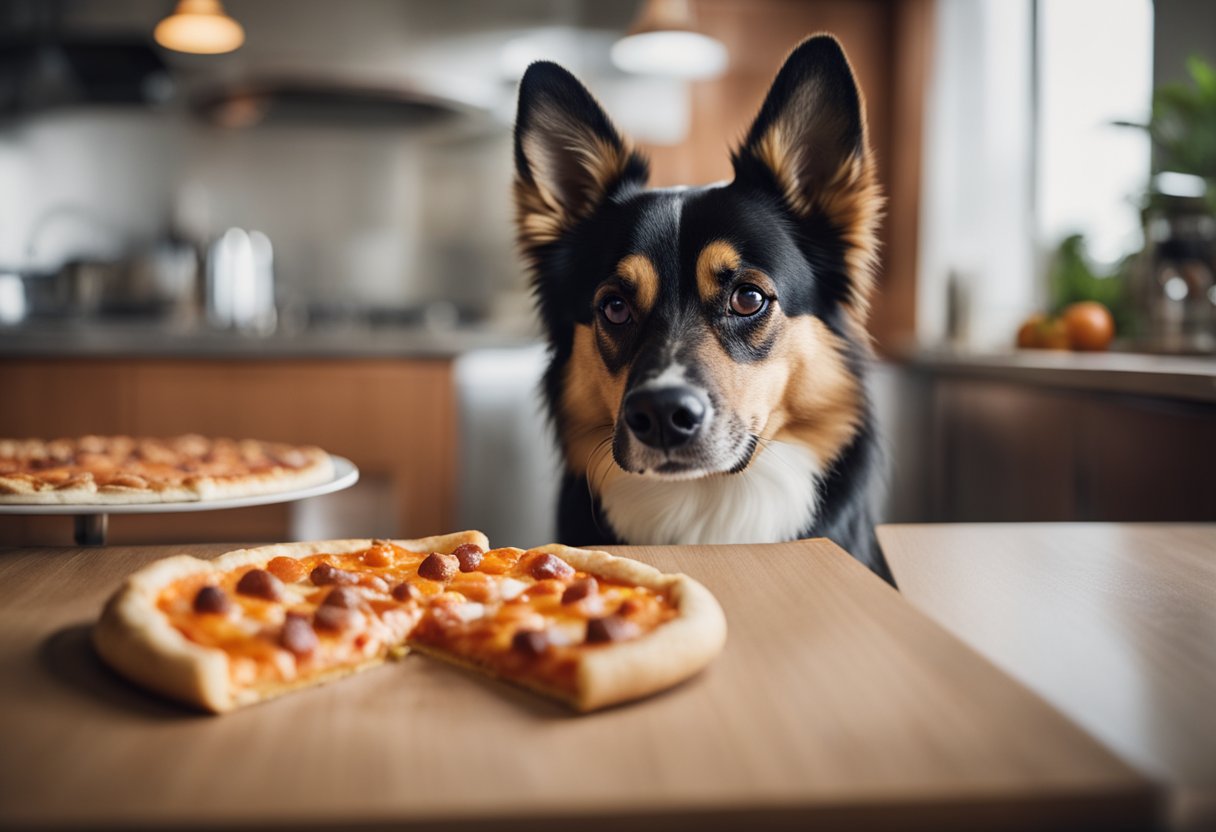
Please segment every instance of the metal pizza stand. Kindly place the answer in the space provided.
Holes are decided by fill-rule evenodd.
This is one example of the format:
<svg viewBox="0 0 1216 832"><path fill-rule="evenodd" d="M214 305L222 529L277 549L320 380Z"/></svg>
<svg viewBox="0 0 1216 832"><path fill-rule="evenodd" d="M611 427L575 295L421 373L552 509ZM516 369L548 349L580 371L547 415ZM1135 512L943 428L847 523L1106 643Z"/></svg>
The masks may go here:
<svg viewBox="0 0 1216 832"><path fill-rule="evenodd" d="M331 455L334 474L328 481L301 488L271 493L205 501L191 501L125 504L72 504L50 505L22 504L0 504L0 514L29 515L69 515L73 517L75 542L82 546L104 546L106 542L109 515L116 514L141 514L195 512L249 507L296 501L330 494L353 486L359 480L359 470L349 459Z"/></svg>

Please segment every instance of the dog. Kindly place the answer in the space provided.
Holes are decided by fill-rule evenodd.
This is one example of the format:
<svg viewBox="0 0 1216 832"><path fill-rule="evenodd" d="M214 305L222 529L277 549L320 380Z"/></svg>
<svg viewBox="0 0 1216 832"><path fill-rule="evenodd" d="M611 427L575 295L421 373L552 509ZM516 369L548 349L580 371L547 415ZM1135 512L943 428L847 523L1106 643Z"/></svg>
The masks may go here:
<svg viewBox="0 0 1216 832"><path fill-rule="evenodd" d="M874 537L868 491L881 466L879 448L864 379L872 353L865 328L883 200L867 138L863 99L846 56L834 36L818 35L804 40L786 59L746 136L732 156L734 180L703 187L647 189L648 163L619 132L590 92L570 72L550 62L533 63L521 80L514 140L517 241L527 265L550 352L542 393L565 461L558 508L558 538L576 545L776 542L827 536L888 582L894 583Z"/></svg>

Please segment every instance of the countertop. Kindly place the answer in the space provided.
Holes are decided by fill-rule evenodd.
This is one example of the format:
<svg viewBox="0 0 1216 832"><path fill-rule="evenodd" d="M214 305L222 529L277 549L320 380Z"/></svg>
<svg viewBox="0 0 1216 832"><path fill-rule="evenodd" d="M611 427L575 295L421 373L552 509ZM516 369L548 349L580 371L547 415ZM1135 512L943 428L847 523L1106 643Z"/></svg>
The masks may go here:
<svg viewBox="0 0 1216 832"><path fill-rule="evenodd" d="M247 334L190 326L82 323L0 329L0 356L30 358L151 358L252 359L305 358L451 358L476 349L534 345L540 337L525 324L511 323L466 324L442 327L414 326L328 326L264 335Z"/></svg>
<svg viewBox="0 0 1216 832"><path fill-rule="evenodd" d="M1000 352L976 352L943 348L922 348L902 349L896 359L906 367L929 374L1015 382L1067 389L1160 397L1216 403L1216 356L1175 356L1117 352L1087 353L1043 350L1012 350Z"/></svg>
<svg viewBox="0 0 1216 832"><path fill-rule="evenodd" d="M1216 525L1068 523L1017 524L893 525L879 527L878 537L905 599L1041 696L1146 775L1169 787L1172 828L1216 830L1216 538Z"/></svg>
<svg viewBox="0 0 1216 832"><path fill-rule="evenodd" d="M122 576L154 559L184 551L209 558L225 545L0 550L0 827L43 827L85 824L110 828L442 828L511 830L584 829L1020 829L1151 829L1157 806L1157 789L1055 710L936 624L829 541L817 540L778 545L627 548L622 554L700 579L721 601L730 627L726 649L703 674L660 696L581 717L536 696L418 656L221 717L201 716L136 690L101 667L88 643L89 627Z"/></svg>
<svg viewBox="0 0 1216 832"><path fill-rule="evenodd" d="M41 325L21 328L0 328L0 358L163 358L238 359L453 358L473 350L533 346L542 340L529 320L467 324L448 327L408 326L327 326L263 336L195 327L118 324ZM925 374L1018 382L1066 389L1150 396L1216 403L1216 357L1186 357L1123 353L1075 353L1044 351L971 352L940 348L912 348L899 351L894 358L898 365Z"/></svg>

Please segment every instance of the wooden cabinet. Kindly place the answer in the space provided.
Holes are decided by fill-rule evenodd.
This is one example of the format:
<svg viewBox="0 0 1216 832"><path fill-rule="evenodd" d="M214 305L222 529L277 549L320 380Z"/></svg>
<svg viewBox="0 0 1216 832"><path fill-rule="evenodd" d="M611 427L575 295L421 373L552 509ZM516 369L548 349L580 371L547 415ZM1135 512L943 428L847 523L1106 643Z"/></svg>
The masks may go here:
<svg viewBox="0 0 1216 832"><path fill-rule="evenodd" d="M455 513L457 423L450 360L361 359L253 359L231 360L82 359L30 359L0 361L0 435L45 437L113 433L171 435L189 432L317 444L354 462L362 470L364 501L381 502L390 516L377 519L368 534L422 535L450 529ZM292 507L281 505L210 513L111 517L111 542L257 541L287 539L292 533ZM0 516L0 544L71 541L71 527L66 518ZM325 500L347 499L351 511L358 511L361 498L357 492Z"/></svg>
<svg viewBox="0 0 1216 832"><path fill-rule="evenodd" d="M931 517L921 518L950 522L1039 521L1216 521L1216 405L1136 395L1073 391L999 381L959 378L939 378L926 382L931 385L932 428L930 462Z"/></svg>

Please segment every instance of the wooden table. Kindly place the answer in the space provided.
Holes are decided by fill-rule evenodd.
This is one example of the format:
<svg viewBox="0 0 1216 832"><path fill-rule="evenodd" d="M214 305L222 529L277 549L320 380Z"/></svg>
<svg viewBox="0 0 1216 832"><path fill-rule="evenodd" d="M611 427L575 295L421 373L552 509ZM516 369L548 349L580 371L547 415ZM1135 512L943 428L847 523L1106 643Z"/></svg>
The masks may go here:
<svg viewBox="0 0 1216 832"><path fill-rule="evenodd" d="M965 524L879 527L879 539L906 599L1040 695L1147 776L1170 787L1168 815L1174 828L1216 829L1216 525L1042 524Z"/></svg>
<svg viewBox="0 0 1216 832"><path fill-rule="evenodd" d="M87 642L88 628L122 574L176 550L213 556L222 546L6 550L0 558L0 826L216 827L413 828L446 822L445 828L541 829L700 828L990 829L1146 828L1154 815L1157 792L1149 783L1054 710L923 615L829 542L813 541L769 547L657 547L626 551L663 569L688 571L719 597L731 628L726 650L704 675L648 701L580 717L534 696L418 656L346 680L222 717L199 716L135 690L100 667Z"/></svg>

